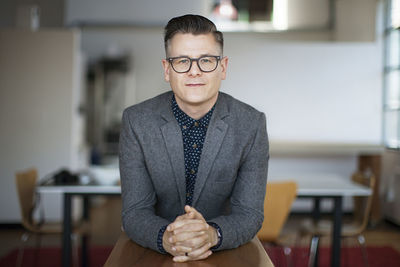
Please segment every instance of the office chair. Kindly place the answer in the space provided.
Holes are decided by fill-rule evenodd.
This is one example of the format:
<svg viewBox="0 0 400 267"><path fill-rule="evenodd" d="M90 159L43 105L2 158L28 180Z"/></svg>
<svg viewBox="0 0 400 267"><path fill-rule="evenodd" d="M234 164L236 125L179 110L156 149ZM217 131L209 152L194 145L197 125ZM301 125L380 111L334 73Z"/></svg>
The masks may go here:
<svg viewBox="0 0 400 267"><path fill-rule="evenodd" d="M365 240L363 233L366 229L368 224L372 206L373 194L368 197L354 197L354 201L360 204L360 198L364 199L362 216L354 216L352 222L348 223L343 223L342 227L341 236L342 239L347 238L356 238L361 249L364 265L368 267L368 261ZM309 267L318 266L318 249L320 238L323 237L330 236L332 232L332 224L330 220L318 220L320 221L305 220L302 224L300 230L300 236L311 235L312 236L310 244L309 260L308 265ZM372 173L365 173L357 172L352 175L352 180L353 182L368 186L371 190L373 192L375 186L376 180Z"/></svg>
<svg viewBox="0 0 400 267"><path fill-rule="evenodd" d="M288 217L292 204L296 197L297 193L297 186L296 182L288 181L284 181L280 182L271 182L267 183L266 192L266 196L264 202L264 220L261 228L257 235L257 236L261 241L266 242L274 246L282 246L279 240L281 233L281 231ZM286 260L290 266L291 265L290 256L291 249L287 246L283 246L283 251L286 256Z"/></svg>

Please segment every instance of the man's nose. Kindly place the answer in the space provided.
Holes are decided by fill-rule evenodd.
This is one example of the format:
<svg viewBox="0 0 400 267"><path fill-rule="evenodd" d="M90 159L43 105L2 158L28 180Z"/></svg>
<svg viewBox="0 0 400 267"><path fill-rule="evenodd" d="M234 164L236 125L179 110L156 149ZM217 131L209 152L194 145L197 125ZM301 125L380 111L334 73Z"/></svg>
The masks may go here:
<svg viewBox="0 0 400 267"><path fill-rule="evenodd" d="M198 63L197 61L193 61L192 64L191 69L189 71L189 75L194 76L200 75L202 72L199 68Z"/></svg>

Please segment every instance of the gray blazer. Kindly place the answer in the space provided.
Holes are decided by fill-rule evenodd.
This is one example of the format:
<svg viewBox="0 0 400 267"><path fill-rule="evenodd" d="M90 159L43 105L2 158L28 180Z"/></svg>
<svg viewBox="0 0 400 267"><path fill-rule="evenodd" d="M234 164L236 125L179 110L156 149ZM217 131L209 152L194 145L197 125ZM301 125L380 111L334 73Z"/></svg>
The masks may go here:
<svg viewBox="0 0 400 267"><path fill-rule="evenodd" d="M266 185L269 154L269 147L264 114L224 93L220 92L207 132L202 152L194 191L193 206L202 213L206 220L218 224L222 230L223 240L219 250L235 248L251 240L261 227L263 220L263 207ZM133 240L143 246L157 250L157 238L160 228L171 223L179 215L184 213L186 189L183 144L181 130L171 110L171 91L126 109L123 114L120 141L120 168L122 192L122 221L125 232Z"/></svg>

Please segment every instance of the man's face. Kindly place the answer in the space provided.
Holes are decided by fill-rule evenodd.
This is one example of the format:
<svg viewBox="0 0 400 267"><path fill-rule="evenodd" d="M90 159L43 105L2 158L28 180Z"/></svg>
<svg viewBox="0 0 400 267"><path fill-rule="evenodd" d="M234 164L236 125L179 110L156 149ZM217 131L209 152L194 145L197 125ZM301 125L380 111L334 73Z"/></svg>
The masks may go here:
<svg viewBox="0 0 400 267"><path fill-rule="evenodd" d="M187 73L179 73L175 72L170 64L167 60L163 59L164 76L166 81L170 83L176 99L181 108L185 107L206 106L210 104L210 109L217 99L221 81L226 78L226 71L228 59L225 57L220 60L216 69L211 72L202 72L195 61L193 61L191 68ZM192 58L198 58L206 55L217 56L221 56L221 49L219 45L212 34L205 34L197 35L176 33L170 41L168 49L168 57L173 57L186 56Z"/></svg>

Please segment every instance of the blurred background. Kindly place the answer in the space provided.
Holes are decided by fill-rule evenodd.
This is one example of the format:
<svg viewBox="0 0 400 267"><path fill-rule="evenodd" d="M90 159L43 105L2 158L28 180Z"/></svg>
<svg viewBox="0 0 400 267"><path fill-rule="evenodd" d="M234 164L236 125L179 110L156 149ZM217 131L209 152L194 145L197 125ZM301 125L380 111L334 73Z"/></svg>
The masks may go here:
<svg viewBox="0 0 400 267"><path fill-rule="evenodd" d="M163 45L163 28L170 18L188 13L201 14L213 20L224 33L225 41L224 55L229 57L228 78L222 82L222 90L266 113L271 147L270 176L289 178L294 175L312 173L335 173L347 178L358 168L361 156L388 157L376 168L386 168L388 179L381 178L382 199L397 204L400 192L391 190L399 187L400 168L398 164L400 142L399 35L399 22L398 1L368 0L239 0L233 1L191 0L2 0L0 4L0 204L0 224L19 223L20 217L14 179L14 172L36 166L42 179L64 167L74 172L89 171L100 179L118 179L118 140L122 112L125 108L171 89L163 79L161 60L165 57ZM61 218L61 195L49 194L43 197L47 219L57 221ZM311 204L298 199L292 209L297 211L308 210ZM352 209L352 201L345 201L345 212ZM322 203L325 209L330 208L330 203ZM389 166L381 166L384 161Z"/></svg>

